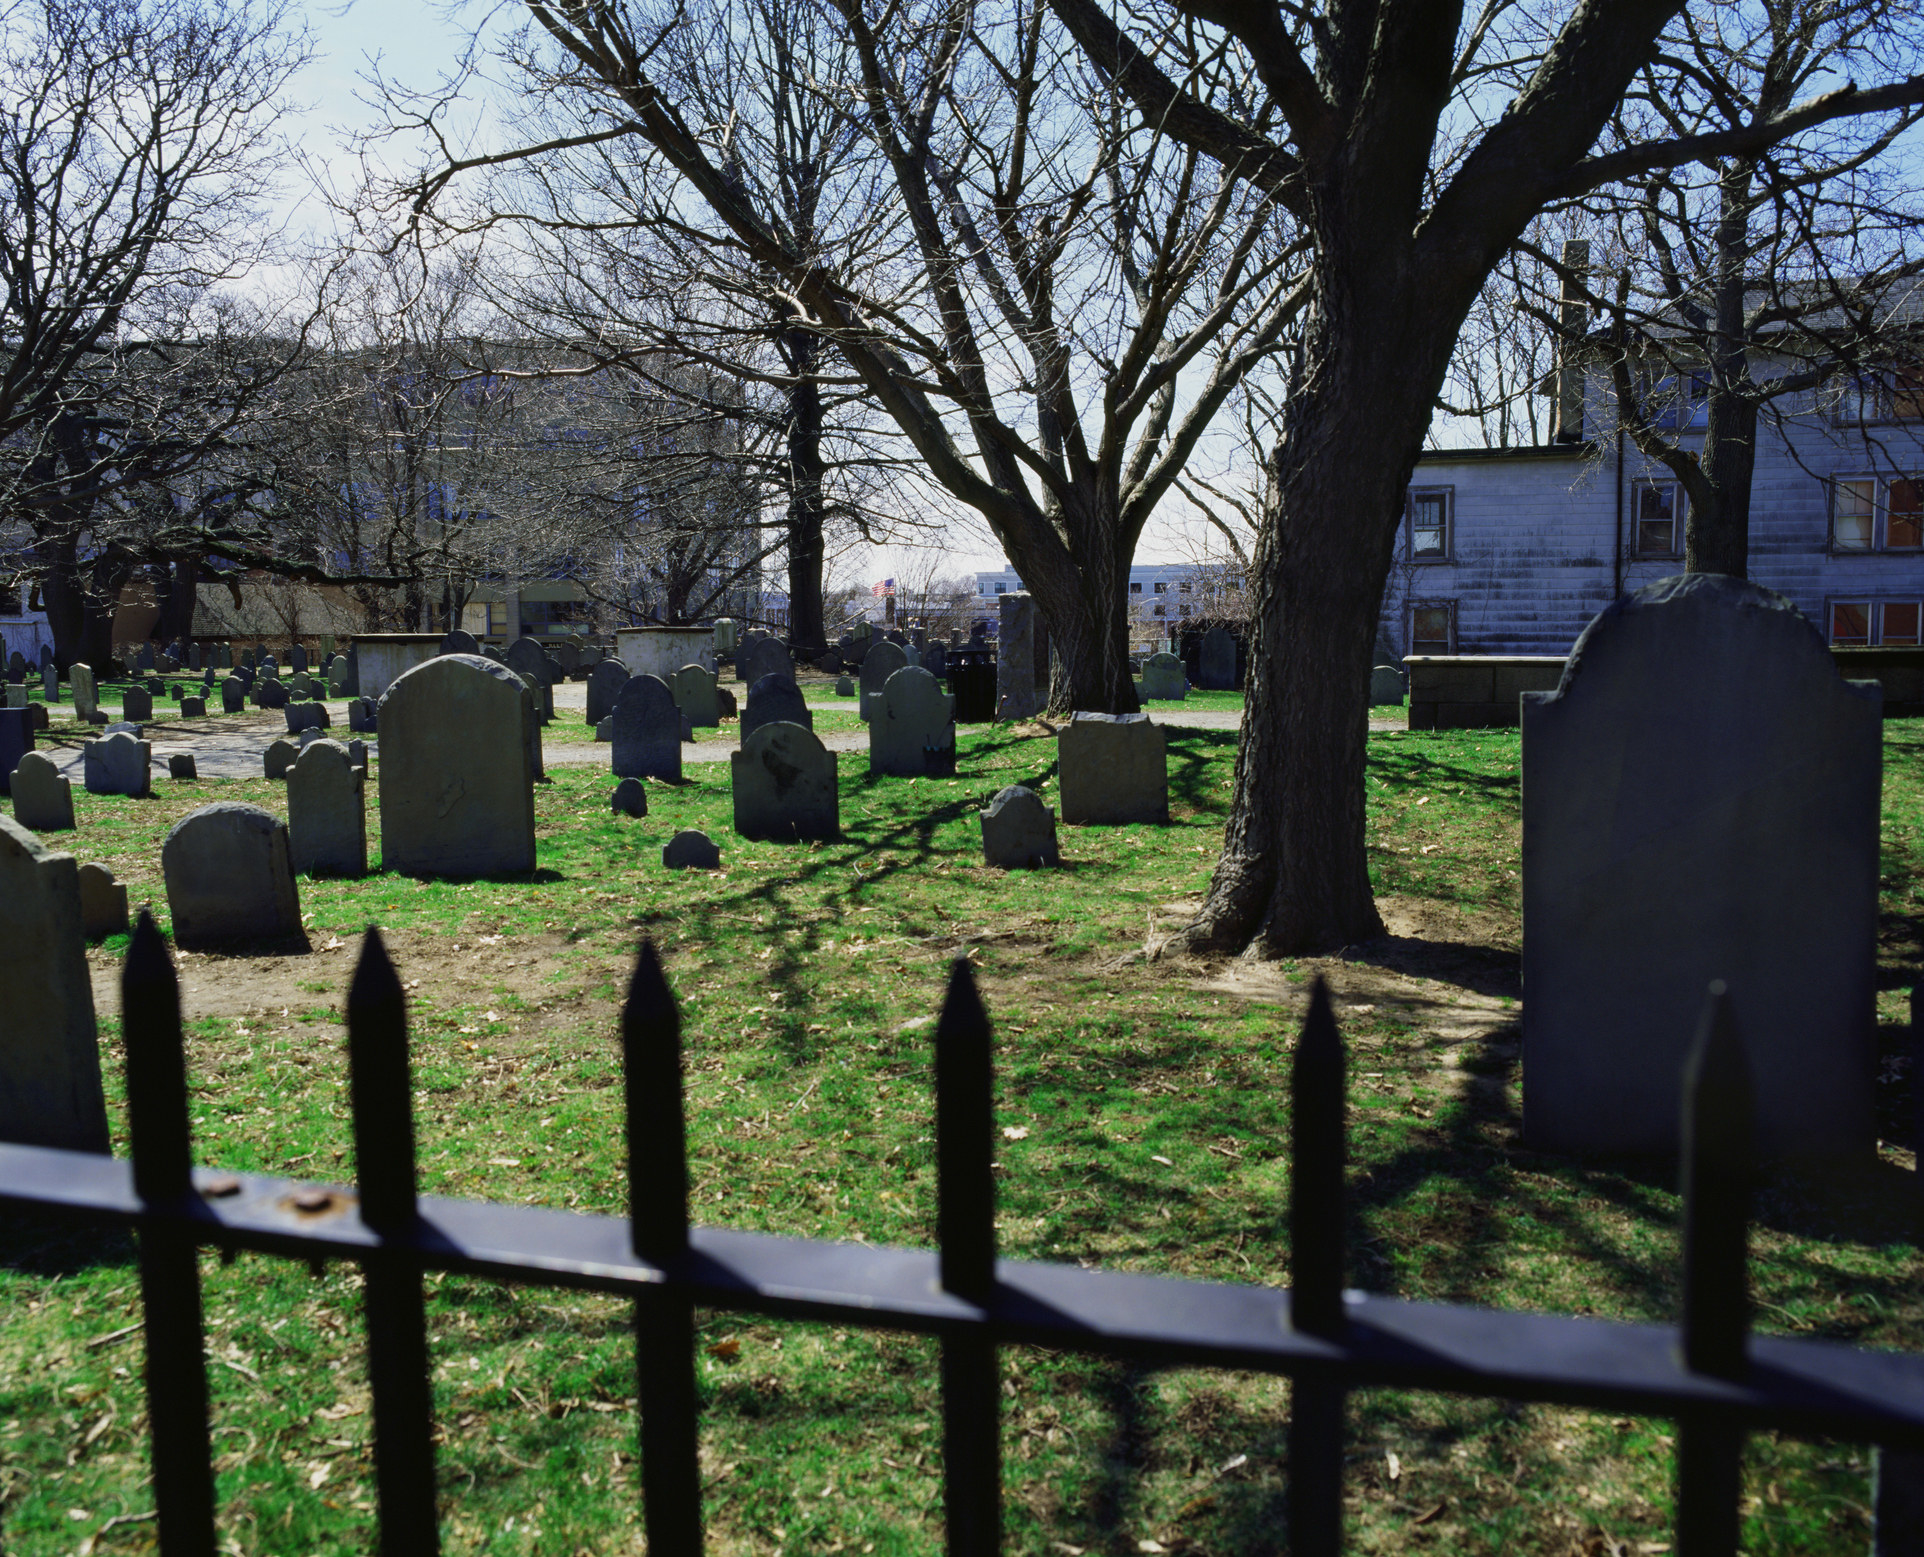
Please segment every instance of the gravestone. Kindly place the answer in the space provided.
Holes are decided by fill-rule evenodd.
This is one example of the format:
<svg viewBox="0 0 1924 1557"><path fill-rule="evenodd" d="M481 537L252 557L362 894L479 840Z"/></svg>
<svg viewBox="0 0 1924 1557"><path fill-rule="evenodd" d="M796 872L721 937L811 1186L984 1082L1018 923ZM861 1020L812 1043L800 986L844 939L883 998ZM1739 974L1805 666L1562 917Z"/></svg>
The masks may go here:
<svg viewBox="0 0 1924 1557"><path fill-rule="evenodd" d="M308 729L326 730L332 726L326 705L318 702L290 703L283 710L289 734L295 734Z"/></svg>
<svg viewBox="0 0 1924 1557"><path fill-rule="evenodd" d="M115 881L112 871L103 864L89 863L80 866L77 872L83 935L89 941L127 932L130 919L127 887Z"/></svg>
<svg viewBox="0 0 1924 1557"><path fill-rule="evenodd" d="M23 685L9 684L6 688L6 704L7 708L24 709L29 706L29 696L27 688Z"/></svg>
<svg viewBox="0 0 1924 1557"><path fill-rule="evenodd" d="M628 777L620 780L615 787L611 799L611 808L614 813L635 818L645 817L649 813L645 786L640 778Z"/></svg>
<svg viewBox="0 0 1924 1557"><path fill-rule="evenodd" d="M337 654L328 666L327 677L330 696L341 697L353 695L355 689L352 663L348 656Z"/></svg>
<svg viewBox="0 0 1924 1557"><path fill-rule="evenodd" d="M997 684L996 717L1005 721L1032 718L1044 705L1036 684L1036 612L1033 597L1023 591L999 596L999 635L997 645Z"/></svg>
<svg viewBox="0 0 1924 1557"><path fill-rule="evenodd" d="M928 644L921 650L921 666L939 679L945 679L947 674L947 647L937 640Z"/></svg>
<svg viewBox="0 0 1924 1557"><path fill-rule="evenodd" d="M874 700L879 697L888 679L898 671L907 667L907 658L901 647L885 640L875 644L863 658L859 671L860 716L865 722L874 719Z"/></svg>
<svg viewBox="0 0 1924 1557"><path fill-rule="evenodd" d="M685 830L675 834L662 851L663 866L669 869L720 869L720 849L704 833L694 830Z"/></svg>
<svg viewBox="0 0 1924 1557"><path fill-rule="evenodd" d="M548 651L551 659L564 677L571 677L581 665L582 643L578 636L572 635L554 643Z"/></svg>
<svg viewBox="0 0 1924 1557"><path fill-rule="evenodd" d="M1377 666L1371 671L1370 690L1370 702L1372 706L1401 704L1405 698L1403 674L1395 666Z"/></svg>
<svg viewBox="0 0 1924 1557"><path fill-rule="evenodd" d="M366 837L363 777L347 747L330 739L320 739L303 749L288 776L288 830L291 867L297 873L359 877L366 872Z"/></svg>
<svg viewBox="0 0 1924 1557"><path fill-rule="evenodd" d="M123 693L122 716L125 721L140 723L151 721L153 717L153 694L146 689L130 687Z"/></svg>
<svg viewBox="0 0 1924 1557"><path fill-rule="evenodd" d="M171 701L177 704L181 701L182 693L179 683L169 684L168 691L168 695Z"/></svg>
<svg viewBox="0 0 1924 1557"><path fill-rule="evenodd" d="M376 731L377 723L376 704L372 699L356 698L350 701L348 709L349 728L352 733L372 733Z"/></svg>
<svg viewBox="0 0 1924 1557"><path fill-rule="evenodd" d="M717 696L721 718L725 721L738 717L738 701L734 691L726 687L718 687Z"/></svg>
<svg viewBox="0 0 1924 1557"><path fill-rule="evenodd" d="M955 773L956 739L954 695L943 692L933 676L919 667L905 667L890 676L881 693L869 724L870 774L910 777L948 777Z"/></svg>
<svg viewBox="0 0 1924 1557"><path fill-rule="evenodd" d="M473 634L461 629L452 629L443 636L440 650L441 654L479 654L479 642Z"/></svg>
<svg viewBox="0 0 1924 1557"><path fill-rule="evenodd" d="M4 792L11 775L23 757L35 748L34 726L28 710L0 709L0 792Z"/></svg>
<svg viewBox="0 0 1924 1557"><path fill-rule="evenodd" d="M681 776L681 716L668 687L659 677L643 675L629 678L618 695L612 713L612 770L617 777L650 777L678 782Z"/></svg>
<svg viewBox="0 0 1924 1557"><path fill-rule="evenodd" d="M1182 661L1174 654L1163 652L1151 656L1144 662L1141 680L1141 697L1145 700L1185 700L1189 689Z"/></svg>
<svg viewBox="0 0 1924 1557"><path fill-rule="evenodd" d="M136 662L138 668L147 671L155 670L156 663L155 650L150 640L142 643L138 650Z"/></svg>
<svg viewBox="0 0 1924 1557"><path fill-rule="evenodd" d="M1237 645L1234 636L1219 625L1202 634L1198 656L1198 687L1207 690L1233 690L1236 686Z"/></svg>
<svg viewBox="0 0 1924 1557"><path fill-rule="evenodd" d="M35 832L70 830L76 827L70 779L61 774L53 760L44 753L29 751L20 756L10 776L9 786L15 821Z"/></svg>
<svg viewBox="0 0 1924 1557"><path fill-rule="evenodd" d="M50 659L41 666L41 674L43 686L43 697L47 703L57 703L60 699L60 682L57 669Z"/></svg>
<svg viewBox="0 0 1924 1557"><path fill-rule="evenodd" d="M44 703L33 703L28 705L28 711L32 728L37 731L49 728L51 720L50 712Z"/></svg>
<svg viewBox="0 0 1924 1557"><path fill-rule="evenodd" d="M262 648L256 659L256 667L261 675L271 678L279 677L280 661L275 655Z"/></svg>
<svg viewBox="0 0 1924 1557"><path fill-rule="evenodd" d="M838 677L835 686L835 695L840 698L852 698L856 696L858 689L856 683L848 675L844 674Z"/></svg>
<svg viewBox="0 0 1924 1557"><path fill-rule="evenodd" d="M72 691L76 714L82 722L91 723L98 722L99 711L96 679L90 666L77 662L69 668L68 679Z"/></svg>
<svg viewBox="0 0 1924 1557"><path fill-rule="evenodd" d="M173 780L198 780L196 755L189 753L184 754L171 754L168 758L169 777Z"/></svg>
<svg viewBox="0 0 1924 1557"><path fill-rule="evenodd" d="M613 742L614 719L611 713L598 722L595 727L594 740L598 743Z"/></svg>
<svg viewBox="0 0 1924 1557"><path fill-rule="evenodd" d="M205 663L203 649L199 643L195 643L190 646L187 664L189 669L196 673L202 672Z"/></svg>
<svg viewBox="0 0 1924 1557"><path fill-rule="evenodd" d="M308 653L304 645L297 642L290 649L288 659L289 668L297 675L305 675L309 667Z"/></svg>
<svg viewBox="0 0 1924 1557"><path fill-rule="evenodd" d="M220 683L223 712L229 714L241 713L245 711L246 703L246 684L234 676L229 676Z"/></svg>
<svg viewBox="0 0 1924 1557"><path fill-rule="evenodd" d="M1006 869L1059 865L1060 861L1057 841L1055 812L1031 790L1020 785L1003 788L979 815L985 865Z"/></svg>
<svg viewBox="0 0 1924 1557"><path fill-rule="evenodd" d="M196 950L243 942L299 936L302 932L298 895L290 858L288 828L278 817L259 807L236 802L219 802L197 809L171 828L162 846L162 868L175 943L183 949Z"/></svg>
<svg viewBox="0 0 1924 1557"><path fill-rule="evenodd" d="M1058 738L1061 819L1068 824L1164 823L1168 822L1166 732L1143 713L1122 715L1076 712Z"/></svg>
<svg viewBox="0 0 1924 1557"><path fill-rule="evenodd" d="M795 681L787 674L771 674L760 679L748 689L747 704L739 722L739 738L744 747L750 734L764 723L785 722L798 724L812 731L814 719Z"/></svg>
<svg viewBox="0 0 1924 1557"><path fill-rule="evenodd" d="M586 723L596 726L612 712L616 698L629 677L629 671L624 662L617 658L608 658L595 665L589 674L586 685Z"/></svg>
<svg viewBox="0 0 1924 1557"><path fill-rule="evenodd" d="M552 685L552 665L538 641L527 635L514 640L506 649L506 665L526 680L532 692L540 723L548 722L553 716Z"/></svg>
<svg viewBox="0 0 1924 1557"><path fill-rule="evenodd" d="M840 835L836 758L809 728L781 720L758 725L730 758L734 829L742 837L753 839L832 839Z"/></svg>
<svg viewBox="0 0 1924 1557"><path fill-rule="evenodd" d="M720 723L720 710L715 676L700 664L689 664L676 671L668 682L675 701L691 727L718 727Z"/></svg>
<svg viewBox="0 0 1924 1557"><path fill-rule="evenodd" d="M366 742L358 739L353 739L345 743L351 763L365 778L368 770L368 747Z"/></svg>
<svg viewBox="0 0 1924 1557"><path fill-rule="evenodd" d="M250 649L242 649L240 657L241 668L252 672L256 667L254 651Z"/></svg>
<svg viewBox="0 0 1924 1557"><path fill-rule="evenodd" d="M794 666L788 650L779 640L767 635L758 635L746 640L737 654L736 663L739 680L750 688L765 675L778 674L793 678Z"/></svg>
<svg viewBox="0 0 1924 1557"><path fill-rule="evenodd" d="M446 655L415 665L396 679L377 705L383 763L380 782L381 850L385 867L403 872L470 875L531 871L536 863L533 798L538 742L532 694L517 673L480 656Z"/></svg>
<svg viewBox="0 0 1924 1557"><path fill-rule="evenodd" d="M1871 1158L1873 1148L1882 727L1879 687L1842 681L1822 636L1782 597L1726 575L1698 574L1661 580L1602 611L1577 639L1556 692L1522 694L1524 979L1523 1124L1533 1149L1674 1155L1678 1151L1683 1072L1711 979L1724 979L1755 1087L1758 1150L1766 1157Z"/></svg>
<svg viewBox="0 0 1924 1557"><path fill-rule="evenodd" d="M284 779L299 756L299 747L292 741L280 737L271 743L264 752L264 776L271 780Z"/></svg>
<svg viewBox="0 0 1924 1557"><path fill-rule="evenodd" d="M832 649L823 653L816 662L817 668L824 673L830 675L840 675L844 668L842 657L838 651Z"/></svg>
<svg viewBox="0 0 1924 1557"><path fill-rule="evenodd" d="M165 681L160 676L152 676L147 678L143 684L150 695L157 696L164 693L166 685Z"/></svg>
<svg viewBox="0 0 1924 1557"><path fill-rule="evenodd" d="M0 815L0 986L6 992L7 1020L0 1024L0 1141L106 1154L109 1140L76 863L71 855L50 850L12 818Z"/></svg>
<svg viewBox="0 0 1924 1557"><path fill-rule="evenodd" d="M180 713L183 718L199 718L205 716L207 710L206 699L202 697L184 697L180 701Z"/></svg>
<svg viewBox="0 0 1924 1557"><path fill-rule="evenodd" d="M151 793L151 744L128 733L121 732L104 735L88 742L83 749L84 788L94 794L145 797Z"/></svg>
<svg viewBox="0 0 1924 1557"><path fill-rule="evenodd" d="M265 709L277 710L286 708L289 700L289 694L285 684L271 676L266 676L256 681L254 692L257 705Z"/></svg>

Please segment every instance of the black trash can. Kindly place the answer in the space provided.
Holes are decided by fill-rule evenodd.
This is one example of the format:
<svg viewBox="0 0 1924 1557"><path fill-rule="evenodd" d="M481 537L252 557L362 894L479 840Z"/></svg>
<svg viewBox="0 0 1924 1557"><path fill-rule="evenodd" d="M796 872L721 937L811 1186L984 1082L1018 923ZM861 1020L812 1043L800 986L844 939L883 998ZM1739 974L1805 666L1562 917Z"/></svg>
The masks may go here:
<svg viewBox="0 0 1924 1557"><path fill-rule="evenodd" d="M949 649L947 657L947 680L949 689L956 699L954 717L957 723L993 723L995 718L996 688L996 668L993 650L986 647L972 648Z"/></svg>

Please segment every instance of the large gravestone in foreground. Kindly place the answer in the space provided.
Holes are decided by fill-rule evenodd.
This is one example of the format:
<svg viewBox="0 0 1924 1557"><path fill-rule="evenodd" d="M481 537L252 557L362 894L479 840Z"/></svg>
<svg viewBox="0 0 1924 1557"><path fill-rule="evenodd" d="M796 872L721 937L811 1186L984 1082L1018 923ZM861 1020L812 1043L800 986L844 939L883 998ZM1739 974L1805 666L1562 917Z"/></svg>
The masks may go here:
<svg viewBox="0 0 1924 1557"><path fill-rule="evenodd" d="M1040 710L1044 700L1036 686L1036 609L1032 595L1016 592L998 598L999 620L997 651L997 691L996 718L1014 720L1030 718Z"/></svg>
<svg viewBox="0 0 1924 1557"><path fill-rule="evenodd" d="M482 656L443 655L409 668L390 686L378 704L381 764L379 794L382 864L387 869L420 874L471 875L528 871L535 867L532 740L534 718L532 693L518 674Z"/></svg>
<svg viewBox="0 0 1924 1557"><path fill-rule="evenodd" d="M1166 732L1141 713L1118 715L1077 712L1058 737L1061 819L1066 824L1166 823L1168 819Z"/></svg>
<svg viewBox="0 0 1924 1557"><path fill-rule="evenodd" d="M1673 1154L1678 1150L1683 1072L1711 980L1725 980L1756 1086L1759 1148L1767 1155L1869 1156L1872 1150L1881 733L1879 688L1842 681L1821 636L1784 598L1728 576L1693 575L1660 581L1602 612L1576 642L1557 692L1522 694L1524 955L1523 1105L1525 1138L1539 1150Z"/></svg>
<svg viewBox="0 0 1924 1557"><path fill-rule="evenodd" d="M839 835L838 787L836 758L812 731L797 724L780 721L760 724L730 758L734 825L737 833L749 839L833 839Z"/></svg>
<svg viewBox="0 0 1924 1557"><path fill-rule="evenodd" d="M301 935L299 900L290 861L288 830L279 818L257 806L223 801L193 811L170 830L162 847L162 866L175 943L183 948L197 949Z"/></svg>
<svg viewBox="0 0 1924 1557"><path fill-rule="evenodd" d="M654 675L631 676L623 685L612 710L611 768L616 777L654 778L678 782L681 776L681 715L665 682Z"/></svg>
<svg viewBox="0 0 1924 1557"><path fill-rule="evenodd" d="M0 1141L105 1154L109 1144L90 978L86 959L76 862L71 855L50 851L10 817L0 816L0 986L6 990L7 1019L0 1023Z"/></svg>

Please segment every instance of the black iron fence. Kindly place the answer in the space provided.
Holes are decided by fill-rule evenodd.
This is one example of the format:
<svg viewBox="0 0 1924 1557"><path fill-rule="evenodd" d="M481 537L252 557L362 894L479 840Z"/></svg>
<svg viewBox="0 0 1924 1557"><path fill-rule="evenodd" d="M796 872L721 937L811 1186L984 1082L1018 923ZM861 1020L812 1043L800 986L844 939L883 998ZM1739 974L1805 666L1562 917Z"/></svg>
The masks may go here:
<svg viewBox="0 0 1924 1557"><path fill-rule="evenodd" d="M0 1143L0 1203L127 1223L138 1229L152 1456L160 1546L169 1557L213 1557L215 1519L197 1249L252 1250L304 1260L348 1258L364 1268L380 1551L414 1557L438 1551L431 1395L422 1276L428 1268L633 1296L645 1529L654 1557L682 1557L702 1550L693 1306L939 1335L947 1550L962 1557L999 1550L1001 1489L995 1348L1012 1342L1173 1365L1257 1371L1291 1377L1288 1531L1294 1557L1336 1553L1341 1532L1344 1396L1358 1386L1387 1386L1641 1413L1678 1420L1676 1551L1684 1557L1734 1553L1739 1530L1741 1453L1745 1432L1766 1427L1924 1451L1924 1358L1749 1334L1746 1259L1752 1155L1750 1077L1722 990L1713 986L1688 1079L1684 1126L1685 1296L1678 1329L1390 1300L1343 1290L1345 1059L1328 997L1319 981L1296 1051L1292 1079L1291 1289L1222 1285L997 1259L994 1234L992 1033L966 961L955 963L935 1037L938 1250L928 1251L807 1241L689 1226L679 1015L651 945L642 944L623 1017L630 1218L417 1196L405 996L378 934L370 930L346 1002L357 1185L352 1190L193 1166L178 989L165 941L143 913L122 972L131 1161Z"/></svg>

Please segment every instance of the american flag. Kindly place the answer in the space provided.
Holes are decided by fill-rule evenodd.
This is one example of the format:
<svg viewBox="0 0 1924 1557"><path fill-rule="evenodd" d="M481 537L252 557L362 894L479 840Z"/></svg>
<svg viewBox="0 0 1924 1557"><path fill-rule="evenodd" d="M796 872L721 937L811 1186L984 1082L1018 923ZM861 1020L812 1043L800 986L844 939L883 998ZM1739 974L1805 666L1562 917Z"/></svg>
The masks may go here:
<svg viewBox="0 0 1924 1557"><path fill-rule="evenodd" d="M892 577L874 583L871 591L872 595L878 597L895 594L895 581Z"/></svg>

